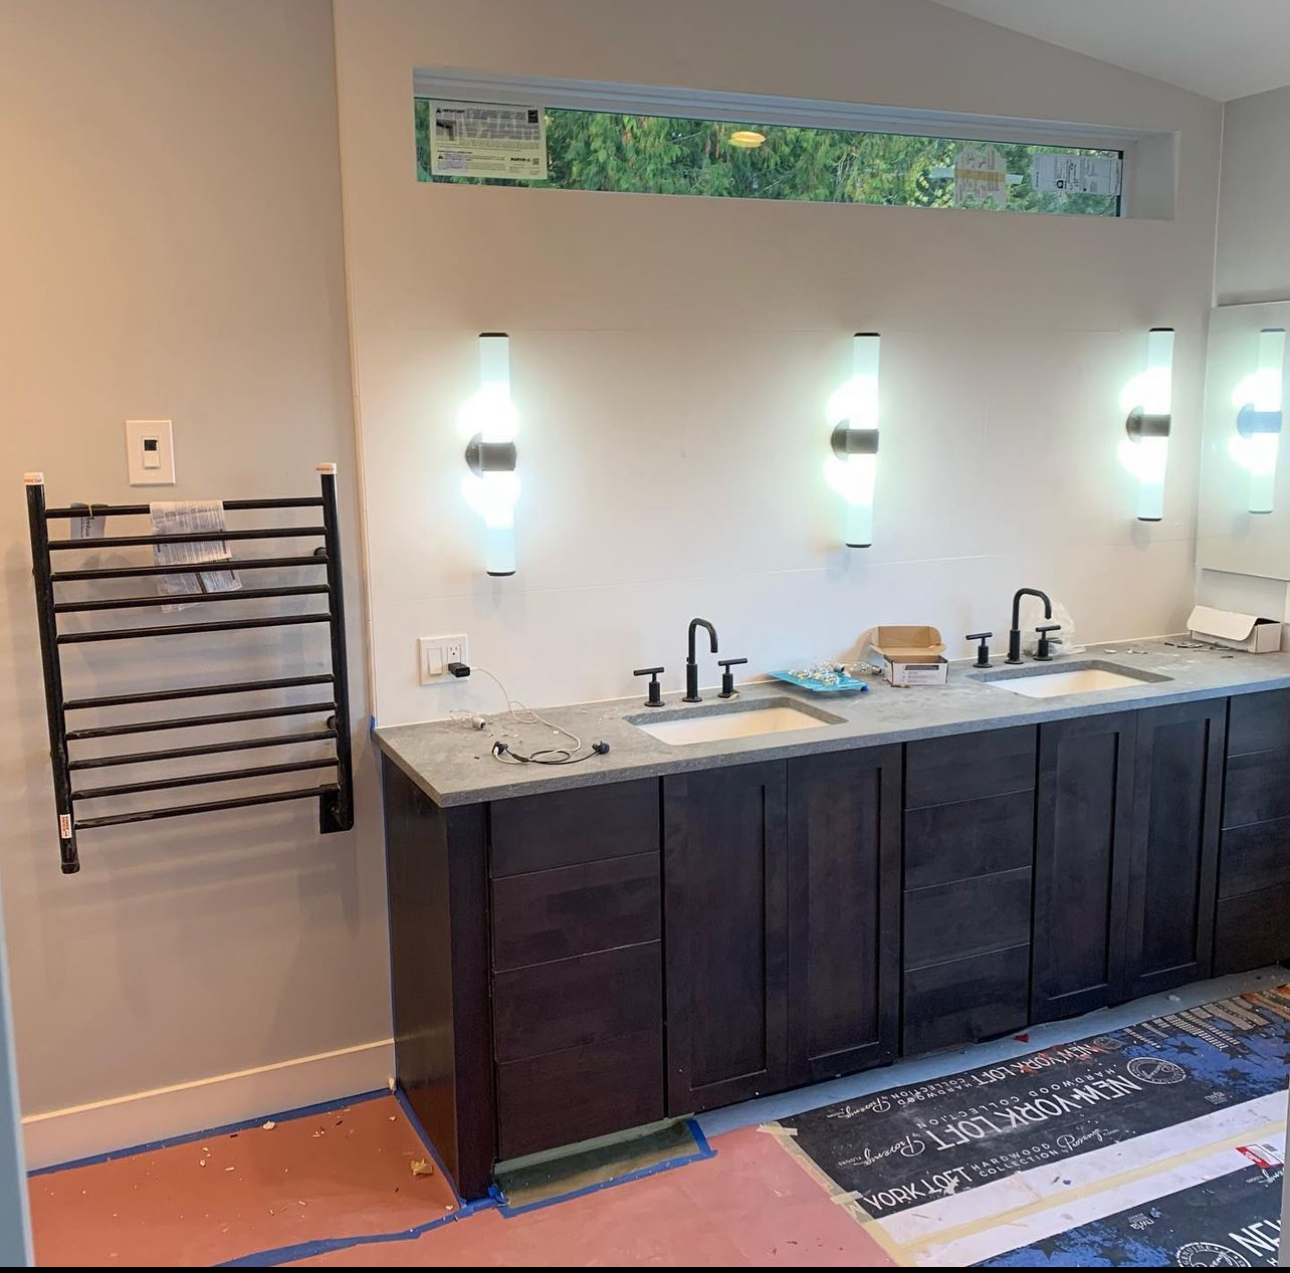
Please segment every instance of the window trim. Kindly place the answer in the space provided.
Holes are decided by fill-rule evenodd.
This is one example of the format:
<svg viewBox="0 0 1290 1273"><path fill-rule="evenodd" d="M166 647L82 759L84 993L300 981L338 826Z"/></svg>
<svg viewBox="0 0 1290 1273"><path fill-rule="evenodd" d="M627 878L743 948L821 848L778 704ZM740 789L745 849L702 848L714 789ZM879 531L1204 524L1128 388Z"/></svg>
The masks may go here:
<svg viewBox="0 0 1290 1273"><path fill-rule="evenodd" d="M1134 191L1137 143L1173 135L1133 128L953 112L867 105L856 103L607 82L524 77L468 71L447 67L418 67L413 72L413 97L493 103L513 103L557 109L648 115L742 123L753 122L804 127L976 141L1068 146L1073 148L1121 151L1123 161L1119 219L1133 216L1129 198Z"/></svg>

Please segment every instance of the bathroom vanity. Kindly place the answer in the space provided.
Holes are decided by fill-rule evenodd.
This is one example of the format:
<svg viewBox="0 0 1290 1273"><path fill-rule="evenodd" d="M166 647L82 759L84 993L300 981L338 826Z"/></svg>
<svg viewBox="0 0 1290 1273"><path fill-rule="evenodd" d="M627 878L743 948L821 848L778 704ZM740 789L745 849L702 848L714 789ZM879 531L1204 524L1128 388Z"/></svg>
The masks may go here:
<svg viewBox="0 0 1290 1273"><path fill-rule="evenodd" d="M980 673L956 663L944 688L901 691L886 686L823 708L776 685L748 686L737 701L646 710L639 699L548 712L556 723L611 746L607 754L565 769L501 765L488 754L493 739L539 735L498 718L487 735L447 722L382 729L397 1076L466 1198L485 1194L495 1162L861 1070L1290 957L1290 654L1240 655L1148 642L1132 654L1096 652L1010 673ZM667 742L646 726L781 712L776 730ZM1016 692L996 679L1101 671L1082 693Z"/></svg>

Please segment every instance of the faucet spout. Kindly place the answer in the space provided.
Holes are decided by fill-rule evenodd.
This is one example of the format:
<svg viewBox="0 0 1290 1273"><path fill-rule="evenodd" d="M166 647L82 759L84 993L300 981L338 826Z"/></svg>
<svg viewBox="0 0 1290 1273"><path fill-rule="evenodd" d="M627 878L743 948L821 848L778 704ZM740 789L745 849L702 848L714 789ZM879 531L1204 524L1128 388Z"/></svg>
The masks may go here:
<svg viewBox="0 0 1290 1273"><path fill-rule="evenodd" d="M718 639L716 630L712 623L702 618L695 618L690 622L688 632L688 650L686 664L686 694L683 701L693 703L702 701L698 693L698 667L696 653L696 632L700 627L706 629L709 637L711 653L718 652Z"/></svg>
<svg viewBox="0 0 1290 1273"><path fill-rule="evenodd" d="M1019 626L1019 608L1022 596L1033 596L1043 602L1045 619L1052 619L1052 603L1047 594L1039 590L1026 587L1017 590L1013 598L1011 622L1011 629L1009 635L1009 650L1006 662L1010 664L1019 664L1023 661L1021 655L1021 634Z"/></svg>

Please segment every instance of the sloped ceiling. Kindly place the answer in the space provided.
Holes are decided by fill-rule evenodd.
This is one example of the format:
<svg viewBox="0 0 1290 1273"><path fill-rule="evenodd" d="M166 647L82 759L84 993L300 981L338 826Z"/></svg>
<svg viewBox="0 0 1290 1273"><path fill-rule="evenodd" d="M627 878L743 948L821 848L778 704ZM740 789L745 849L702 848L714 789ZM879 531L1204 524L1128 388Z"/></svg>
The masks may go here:
<svg viewBox="0 0 1290 1273"><path fill-rule="evenodd" d="M947 7L1222 101L1290 85L1290 0L936 0Z"/></svg>

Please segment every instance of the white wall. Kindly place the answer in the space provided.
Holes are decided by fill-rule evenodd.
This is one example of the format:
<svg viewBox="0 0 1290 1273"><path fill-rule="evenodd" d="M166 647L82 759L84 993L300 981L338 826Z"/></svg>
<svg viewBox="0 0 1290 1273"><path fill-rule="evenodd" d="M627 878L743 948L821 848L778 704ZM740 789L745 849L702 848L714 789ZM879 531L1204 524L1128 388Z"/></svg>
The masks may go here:
<svg viewBox="0 0 1290 1273"><path fill-rule="evenodd" d="M1040 585L1065 599L1088 638L1177 631L1190 606L1204 321L1210 303L1220 111L1218 104L917 0L663 0L644 8L575 0L485 0L465 8L448 0L336 0L347 263L368 503L377 698L381 723L433 717L469 704L496 711L500 698L485 678L434 689L415 684L416 635L468 632L473 661L503 676L514 695L537 704L633 693L632 667L663 661L678 684L685 622L698 613L715 620L726 652L750 655L753 674L842 651L872 623L935 622L962 653L961 634L983 626L1001 630L1016 586ZM410 72L415 65L806 97L1179 131L1181 160L1175 221L1122 220L418 185L414 170ZM513 385L522 415L518 576L493 582L481 575L477 522L460 501L456 407L474 389L476 332L511 332ZM824 399L848 372L848 334L871 329L884 333L882 452L876 546L862 554L838 548L838 505L823 483ZM1148 326L1177 327L1176 428L1165 521L1150 527L1133 521L1133 481L1116 466L1120 387L1140 366Z"/></svg>
<svg viewBox="0 0 1290 1273"><path fill-rule="evenodd" d="M1290 236L1286 230L1286 210L1290 202L1290 86L1229 102L1225 105L1220 206L1216 268L1216 292L1219 304L1290 300Z"/></svg>
<svg viewBox="0 0 1290 1273"><path fill-rule="evenodd" d="M364 622L344 289L330 4L321 0L7 0L0 7L0 330L0 531L3 535L0 662L0 844L24 1113L29 1116L389 1038L380 812L366 730ZM173 416L181 484L160 497L313 494L315 461L339 461L351 609L352 706L358 734L358 831L320 838L313 802L83 834L81 874L59 874L22 484L24 470L45 470L51 502L146 500L126 485L123 420ZM199 647L189 663L178 641L114 644L67 663L82 692L164 679L178 683L270 675L285 663L326 664L325 629L297 629L283 639L243 637ZM233 1105L199 1092L208 1115L256 1114L287 1093L279 1073L270 1089L240 1080ZM144 1140L195 1109L171 1092L160 1127L138 1106L119 1135ZM338 1095L385 1081L385 1048L375 1048L363 1073L346 1061ZM58 1141L66 1150L89 1149L72 1135Z"/></svg>

